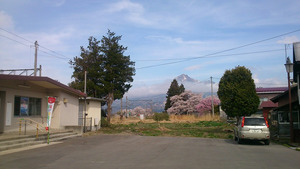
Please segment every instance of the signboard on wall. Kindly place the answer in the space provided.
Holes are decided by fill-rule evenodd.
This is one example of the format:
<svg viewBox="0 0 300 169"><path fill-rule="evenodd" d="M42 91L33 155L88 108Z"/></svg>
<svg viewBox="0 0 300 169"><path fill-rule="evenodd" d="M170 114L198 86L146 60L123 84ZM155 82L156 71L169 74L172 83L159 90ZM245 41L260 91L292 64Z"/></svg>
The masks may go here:
<svg viewBox="0 0 300 169"><path fill-rule="evenodd" d="M27 97L21 97L20 100L21 104L20 105L20 115L23 116L28 116L28 112L29 98Z"/></svg>

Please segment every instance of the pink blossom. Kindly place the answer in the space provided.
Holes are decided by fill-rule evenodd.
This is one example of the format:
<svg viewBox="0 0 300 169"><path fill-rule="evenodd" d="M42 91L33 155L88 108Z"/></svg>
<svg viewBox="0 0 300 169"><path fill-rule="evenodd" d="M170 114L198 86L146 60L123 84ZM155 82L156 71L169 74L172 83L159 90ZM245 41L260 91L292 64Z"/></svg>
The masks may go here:
<svg viewBox="0 0 300 169"><path fill-rule="evenodd" d="M212 109L212 99L211 97L207 97L203 99L202 99L199 104L197 104L195 108L196 108L196 109L199 113L199 115L203 115L203 114L211 111ZM220 102L219 98L215 97L213 97L213 104L215 105L219 105L220 103Z"/></svg>

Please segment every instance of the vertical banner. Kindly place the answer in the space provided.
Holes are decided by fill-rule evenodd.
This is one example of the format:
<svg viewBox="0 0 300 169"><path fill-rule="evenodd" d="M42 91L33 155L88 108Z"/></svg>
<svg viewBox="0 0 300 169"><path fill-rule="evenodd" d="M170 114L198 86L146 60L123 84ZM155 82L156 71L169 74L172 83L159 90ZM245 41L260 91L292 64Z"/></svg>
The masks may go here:
<svg viewBox="0 0 300 169"><path fill-rule="evenodd" d="M47 125L46 130L50 130L49 129L51 122L52 113L53 111L54 105L56 98L54 97L48 97L48 101L47 114Z"/></svg>

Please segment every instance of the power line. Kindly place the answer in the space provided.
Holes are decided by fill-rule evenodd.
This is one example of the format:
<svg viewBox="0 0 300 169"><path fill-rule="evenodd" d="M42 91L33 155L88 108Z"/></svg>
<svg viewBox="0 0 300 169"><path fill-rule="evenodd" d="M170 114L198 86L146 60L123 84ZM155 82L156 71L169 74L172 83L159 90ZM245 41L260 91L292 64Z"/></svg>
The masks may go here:
<svg viewBox="0 0 300 169"><path fill-rule="evenodd" d="M18 43L23 45L27 47L30 47L30 45L25 44L21 42L8 37L0 34L0 36L4 37L10 40Z"/></svg>
<svg viewBox="0 0 300 169"><path fill-rule="evenodd" d="M0 34L0 36L4 37L10 40L18 43L27 47L31 47L32 46L23 43L14 39L8 37ZM48 55L51 56L61 59L66 59L64 56L64 58L62 57L56 56L49 53L45 51L41 50L39 50L39 51ZM70 58L66 58L68 59Z"/></svg>
<svg viewBox="0 0 300 169"><path fill-rule="evenodd" d="M16 34L6 30L0 27L0 29L8 33L18 37L30 43L32 43L34 42L27 39L25 39L25 38L20 36Z"/></svg>
<svg viewBox="0 0 300 169"><path fill-rule="evenodd" d="M50 51L53 53L61 56L65 59L70 59L70 58L62 54L56 52L43 46L39 45L40 47Z"/></svg>
<svg viewBox="0 0 300 169"><path fill-rule="evenodd" d="M212 57L222 57L227 56L242 55L247 55L252 54L263 53L274 52L283 51L286 49L274 49L272 50L256 51L252 52L236 53L223 55L219 55L211 56ZM178 58L174 58L164 59L160 59L144 60L135 60L138 61L160 61L175 60L193 59L202 58L206 58L208 57L201 56L199 57L194 57Z"/></svg>
<svg viewBox="0 0 300 169"><path fill-rule="evenodd" d="M63 57L57 56L56 55L52 55L52 54L40 49L39 50L39 51L48 55L54 57L65 60L67 58Z"/></svg>
<svg viewBox="0 0 300 169"><path fill-rule="evenodd" d="M165 63L154 65L146 66L138 68L135 69L143 69L148 68L161 66L166 65L173 64L177 63L184 62L192 60L206 57L211 56L222 53L238 49L242 48L256 44L263 42L283 36L297 32L299 32L300 30L300 29L298 29L293 31L292 31L278 35L272 37L257 41L243 45L227 49L217 52L216 52L202 56L198 57L191 58L185 59L178 61L171 62Z"/></svg>
<svg viewBox="0 0 300 169"><path fill-rule="evenodd" d="M44 51L41 51L48 54L51 56L52 56L62 59L66 59L70 60L70 58L66 56L55 51L41 45L38 46L42 48L43 48L51 52L56 55L60 55L59 56L55 56L48 53ZM0 29L19 38L20 38L32 44L33 44L33 42L21 36L9 31L4 29L0 27ZM16 40L3 35L0 35L1 36L5 37L6 38L21 44L26 46L30 46L28 45L27 45L21 42Z"/></svg>

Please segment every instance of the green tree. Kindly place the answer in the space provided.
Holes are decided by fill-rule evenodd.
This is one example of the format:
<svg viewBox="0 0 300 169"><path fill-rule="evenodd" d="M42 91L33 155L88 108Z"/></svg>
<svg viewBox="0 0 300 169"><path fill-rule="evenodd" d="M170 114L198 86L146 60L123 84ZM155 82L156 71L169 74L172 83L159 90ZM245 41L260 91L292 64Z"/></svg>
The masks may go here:
<svg viewBox="0 0 300 169"><path fill-rule="evenodd" d="M256 93L254 80L252 79L252 75L251 71L243 66L239 66L234 69L230 70L226 70L219 83L218 95L220 99L222 108L229 117L233 117L248 116L255 113L257 111L259 104L259 98Z"/></svg>
<svg viewBox="0 0 300 169"><path fill-rule="evenodd" d="M175 79L174 79L171 84L167 92L167 97L166 95L167 100L165 106L165 113L172 105L171 106L171 101L170 99L172 96L179 95L185 91L184 85L182 83L179 87L177 80Z"/></svg>
<svg viewBox="0 0 300 169"><path fill-rule="evenodd" d="M108 30L107 35L102 37L101 41L97 41L97 39L93 37L89 37L89 46L85 49L81 46L81 53L80 57L75 57L73 61L70 61L70 64L74 67L74 71L72 77L74 77L75 81L71 82L70 86L79 89L83 90L84 76L84 71L88 71L87 82L87 95L100 98L104 98L106 100L107 108L107 120L109 124L112 110L111 106L114 100L121 99L126 92L131 88L131 82L133 82L133 77L135 74L134 62L130 61L130 56L125 56L124 53L127 49L127 47L124 47L118 43L121 39L121 36L116 36L115 33Z"/></svg>
<svg viewBox="0 0 300 169"><path fill-rule="evenodd" d="M74 71L72 76L75 80L68 84L70 87L83 91L84 87L84 76L86 70L88 72L87 77L87 91L86 91L88 96L99 98L104 98L105 94L101 85L98 85L103 81L99 78L99 72L102 73L101 66L99 66L103 64L103 57L100 53L99 40L98 42L96 38L92 37L88 38L89 43L88 47L86 49L82 46L80 47L81 51L80 57L74 57L73 60L74 61L70 60L69 64L73 67Z"/></svg>

